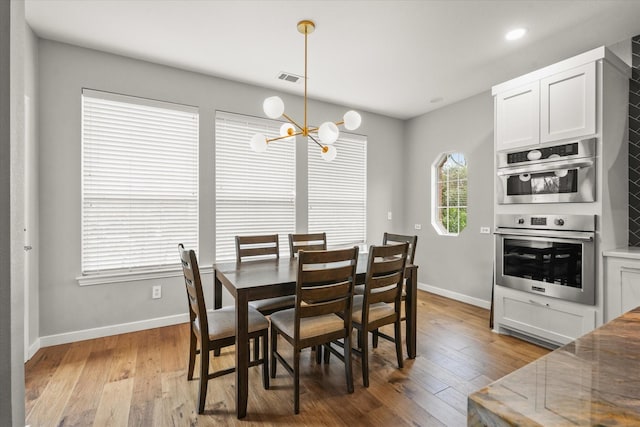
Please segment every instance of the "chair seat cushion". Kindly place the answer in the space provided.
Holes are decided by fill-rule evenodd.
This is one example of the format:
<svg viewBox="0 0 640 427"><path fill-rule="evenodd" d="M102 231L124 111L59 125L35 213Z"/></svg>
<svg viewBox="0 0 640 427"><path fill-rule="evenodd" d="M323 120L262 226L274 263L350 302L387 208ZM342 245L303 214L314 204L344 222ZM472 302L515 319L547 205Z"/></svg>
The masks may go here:
<svg viewBox="0 0 640 427"><path fill-rule="evenodd" d="M344 320L335 314L328 314L320 316L300 319L300 339L306 339L312 337L323 335L342 330L344 329ZM276 312L270 316L272 326L276 326L282 333L294 338L295 309L289 309Z"/></svg>
<svg viewBox="0 0 640 427"><path fill-rule="evenodd" d="M208 319L209 335L210 340L216 340L235 336L235 322L236 314L235 307L231 306L227 306L219 309L207 312ZM255 332L264 329L268 329L269 323L267 319L259 312L249 306L248 315L249 333Z"/></svg>
<svg viewBox="0 0 640 427"><path fill-rule="evenodd" d="M376 303L369 306L369 323L389 316L394 316L395 312L394 306L386 303L380 302L381 303ZM362 323L362 309L364 297L363 295L355 295L354 298L353 303L352 320L353 322Z"/></svg>
<svg viewBox="0 0 640 427"><path fill-rule="evenodd" d="M288 295L290 296L285 296L253 301L249 302L249 306L264 314L271 313L280 310L291 308L295 305L295 295Z"/></svg>

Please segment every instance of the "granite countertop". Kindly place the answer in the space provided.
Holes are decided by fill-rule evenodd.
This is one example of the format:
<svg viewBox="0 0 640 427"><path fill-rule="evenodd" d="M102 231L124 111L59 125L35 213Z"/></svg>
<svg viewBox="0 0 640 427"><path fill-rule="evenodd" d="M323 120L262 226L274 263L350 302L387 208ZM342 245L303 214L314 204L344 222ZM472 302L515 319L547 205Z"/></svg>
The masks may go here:
<svg viewBox="0 0 640 427"><path fill-rule="evenodd" d="M468 425L505 426L560 426L570 425L584 426L611 425L640 426L640 306L595 330L523 367L469 396L468 401Z"/></svg>

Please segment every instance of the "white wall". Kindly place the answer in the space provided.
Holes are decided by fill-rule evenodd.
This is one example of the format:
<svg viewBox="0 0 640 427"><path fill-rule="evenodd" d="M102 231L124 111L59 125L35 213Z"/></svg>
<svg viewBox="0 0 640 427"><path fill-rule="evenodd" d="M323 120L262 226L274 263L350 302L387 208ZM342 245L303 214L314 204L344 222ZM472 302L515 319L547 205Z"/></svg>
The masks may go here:
<svg viewBox="0 0 640 427"><path fill-rule="evenodd" d="M39 178L40 256L40 335L44 344L64 341L75 336L71 332L184 314L187 310L183 280L179 277L152 281L143 281L79 287L76 278L80 273L80 250L81 176L80 104L82 87L198 106L200 110L200 235L199 262L203 265L212 265L215 251L214 118L216 109L263 117L262 100L274 91L204 75L46 40L39 40L39 98L40 174ZM368 237L373 242L380 242L384 231L403 229L401 215L395 215L393 222L386 219L388 210L402 210L402 187L405 170L402 153L403 121L363 112L363 126L357 131L368 136ZM319 102L309 101L310 123L339 118L349 108ZM281 94L293 118L302 116L302 97ZM152 284L163 284L163 297L159 300L151 300ZM212 304L212 275L204 278L208 305ZM306 222L306 213L301 213L297 220ZM306 166L297 172L306 174Z"/></svg>
<svg viewBox="0 0 640 427"><path fill-rule="evenodd" d="M488 306L491 298L493 251L493 234L479 234L480 227L487 226L493 228L493 99L489 91L408 121L406 128L405 167L405 222L408 228L417 223L422 224L422 229L416 232L418 236L416 262L419 267L419 282L428 285L429 290L479 305ZM462 152L467 160L468 168L468 226L456 237L438 235L431 225L431 165L441 153L454 150Z"/></svg>

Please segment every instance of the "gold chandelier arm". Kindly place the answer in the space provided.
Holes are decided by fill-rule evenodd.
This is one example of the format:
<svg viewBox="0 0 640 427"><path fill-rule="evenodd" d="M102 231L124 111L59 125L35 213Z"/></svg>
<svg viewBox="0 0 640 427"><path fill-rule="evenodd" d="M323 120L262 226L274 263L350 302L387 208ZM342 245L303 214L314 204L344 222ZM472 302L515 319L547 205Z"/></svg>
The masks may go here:
<svg viewBox="0 0 640 427"><path fill-rule="evenodd" d="M344 120L335 122L333 123L338 126L340 125L343 125L344 124Z"/></svg>
<svg viewBox="0 0 640 427"><path fill-rule="evenodd" d="M283 112L282 116L294 125L304 134L305 129L295 121L287 115L284 113Z"/></svg>
<svg viewBox="0 0 640 427"><path fill-rule="evenodd" d="M309 134L310 135L306 135L310 138L320 147L323 149L326 147L319 142L312 136Z"/></svg>
<svg viewBox="0 0 640 427"><path fill-rule="evenodd" d="M274 141L280 140L295 136L300 135L302 135L302 132L296 132L291 135L289 135L281 136L269 139L266 139L267 143Z"/></svg>

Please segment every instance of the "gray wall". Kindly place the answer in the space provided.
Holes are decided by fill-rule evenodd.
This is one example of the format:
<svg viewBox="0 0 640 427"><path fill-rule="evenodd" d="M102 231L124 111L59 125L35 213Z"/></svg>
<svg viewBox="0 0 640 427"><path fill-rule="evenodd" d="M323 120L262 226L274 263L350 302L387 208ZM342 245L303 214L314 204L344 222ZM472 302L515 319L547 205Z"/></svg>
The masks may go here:
<svg viewBox="0 0 640 427"><path fill-rule="evenodd" d="M81 91L83 87L197 106L200 110L200 246L198 255L201 265L212 265L215 250L214 117L216 109L263 117L262 100L275 91L204 75L46 40L39 40L39 96L40 192L39 205L40 227L40 336L44 336L186 313L186 304L183 281L179 277L164 279L79 287L76 278L80 273L81 156L80 113ZM384 231L403 228L401 216L404 167L402 163L403 121L361 111L364 123L358 132L368 136L368 239L379 243ZM319 102L309 101L310 122L315 123L329 119L339 119L348 108ZM293 118L302 116L302 97L280 94ZM151 300L151 286L155 284L163 284L161 300ZM205 292L209 297L208 304L212 304L212 276L204 276ZM306 160L298 171L301 182L306 182ZM386 220L387 211L394 209L398 212L393 221ZM306 213L301 213L298 220L306 222Z"/></svg>
<svg viewBox="0 0 640 427"><path fill-rule="evenodd" d="M416 257L419 268L419 283L484 301L488 304L491 298L493 249L493 238L491 234L479 234L480 226L493 227L493 123L493 99L489 91L408 121L406 126L405 171L405 222L408 232L413 232L413 224L420 223L423 229L414 231L419 235ZM431 165L441 153L450 151L462 152L466 156L468 167L468 226L456 237L438 235L431 224Z"/></svg>
<svg viewBox="0 0 640 427"><path fill-rule="evenodd" d="M24 154L26 167L25 176L25 192L24 196L29 207L28 212L25 212L25 228L29 231L24 243L30 245L33 249L25 254L28 260L25 264L25 278L28 288L25 298L25 307L28 316L27 341L30 347L34 345L39 337L39 291L38 287L39 269L39 228L38 205L39 189L38 191L39 164L37 114L38 97L37 80L38 73L37 44L37 38L31 29L27 25L25 37L24 88L26 97L25 102L25 150Z"/></svg>
<svg viewBox="0 0 640 427"><path fill-rule="evenodd" d="M23 426L25 417L24 396L23 340L24 336L24 290L23 286L24 268L21 233L23 210L22 198L24 177L23 162L23 147L24 117L23 110L24 84L24 43L25 35L24 2L0 2L0 205L3 209L0 213L0 391L0 425L13 426Z"/></svg>

